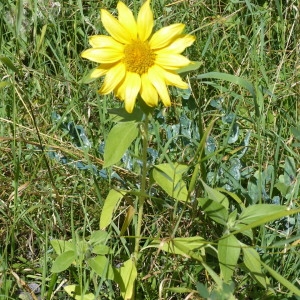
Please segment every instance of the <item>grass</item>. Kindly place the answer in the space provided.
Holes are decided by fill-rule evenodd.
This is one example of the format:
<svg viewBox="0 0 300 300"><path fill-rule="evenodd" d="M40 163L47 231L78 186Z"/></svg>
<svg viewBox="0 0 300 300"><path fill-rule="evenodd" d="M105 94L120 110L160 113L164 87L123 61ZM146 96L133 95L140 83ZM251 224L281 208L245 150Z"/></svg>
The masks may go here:
<svg viewBox="0 0 300 300"><path fill-rule="evenodd" d="M74 0L66 1L8 0L0 5L0 57L1 92L0 103L0 299L24 299L29 284L36 283L40 290L32 299L39 296L43 299L70 299L62 286L75 284L95 295L97 299L120 299L119 290L114 282L98 275L86 264L86 251L77 251L83 258L63 272L53 273L51 269L56 257L51 240L77 241L88 240L92 233L99 229L99 217L109 190L114 187L136 191L139 183L140 164L138 160L141 144L140 137L132 144L125 160L101 173L103 162L103 146L114 123L108 109L123 107L111 95L101 96L96 92L101 82L81 84L80 79L95 65L80 58L80 53L88 47L88 36L100 33L104 30L99 20L99 8L106 8L115 14L116 1L90 1ZM200 69L183 76L191 83L191 95L172 89L174 105L168 110L160 106L153 114L150 127L149 159L155 163L180 162L190 166L183 180L189 185L198 162L194 160L203 132L209 135L201 162L202 168L196 180L192 195L195 199L206 197L199 176L210 186L229 194L231 214L236 208L240 214L242 206L235 203L238 197L247 208L259 204L281 204L291 209L299 208L299 146L300 140L299 113L300 47L299 42L300 22L298 1L197 1L183 1L171 2L154 0L152 4L156 20L156 29L169 24L181 22L186 24L186 32L192 32L197 38L195 44L186 51L190 59L201 62ZM136 293L137 299L197 299L205 298L230 299L227 293L239 299L299 299L279 279L266 272L269 284L264 289L249 273L249 266L240 258L234 273L234 287L224 283L221 292L200 261L153 248L142 251L142 262L139 266ZM179 221L175 237L201 236L216 248L225 228L209 216L197 202L187 206L175 201L158 185L150 181L152 195L145 205L141 246L149 245L153 238L167 238L174 234L174 225ZM240 241L255 248L261 260L293 285L299 288L299 214L293 214L253 229L253 239L237 235ZM113 251L108 257L115 267L129 258L134 248L134 239L118 236L135 197L129 194L120 204L107 231L111 236L107 243ZM227 80L199 76L211 72L231 74L243 78L253 85L256 99L244 88ZM212 250L206 250L205 261L216 273L220 274L218 258ZM127 236L134 236L135 218L125 231ZM127 2L136 12L141 3Z"/></svg>

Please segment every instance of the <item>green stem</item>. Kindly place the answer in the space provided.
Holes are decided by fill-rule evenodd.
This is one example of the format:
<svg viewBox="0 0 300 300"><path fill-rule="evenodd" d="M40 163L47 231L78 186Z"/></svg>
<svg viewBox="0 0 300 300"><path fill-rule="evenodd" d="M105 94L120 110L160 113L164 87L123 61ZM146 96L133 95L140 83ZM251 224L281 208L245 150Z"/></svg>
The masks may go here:
<svg viewBox="0 0 300 300"><path fill-rule="evenodd" d="M138 197L138 216L135 237L135 245L134 254L135 260L137 263L139 251L139 245L141 238L141 233L143 214L144 204L146 196L146 187L147 165L147 159L148 137L148 116L149 115L145 114L145 119L143 123L141 128L142 142L142 163L141 180L141 184L140 193Z"/></svg>

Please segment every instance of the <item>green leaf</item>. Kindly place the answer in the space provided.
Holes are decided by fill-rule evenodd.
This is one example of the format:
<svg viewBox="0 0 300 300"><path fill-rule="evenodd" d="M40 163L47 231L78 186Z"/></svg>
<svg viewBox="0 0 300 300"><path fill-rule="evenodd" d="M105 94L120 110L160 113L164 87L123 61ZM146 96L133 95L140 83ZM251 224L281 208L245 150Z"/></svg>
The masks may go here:
<svg viewBox="0 0 300 300"><path fill-rule="evenodd" d="M259 255L256 250L244 244L242 244L242 249L244 258L243 260L245 265L250 272L252 277L265 288L266 288L266 280L265 276L262 272L261 265L261 261Z"/></svg>
<svg viewBox="0 0 300 300"><path fill-rule="evenodd" d="M89 244L94 244L92 245L99 244L105 244L108 238L108 233L106 231L102 230L95 230L97 231L93 231L91 235L89 240Z"/></svg>
<svg viewBox="0 0 300 300"><path fill-rule="evenodd" d="M0 89L1 89L10 85L10 83L6 81L0 81Z"/></svg>
<svg viewBox="0 0 300 300"><path fill-rule="evenodd" d="M17 73L19 73L18 69L16 68L12 62L8 57L0 56L0 61L10 69L14 72Z"/></svg>
<svg viewBox="0 0 300 300"><path fill-rule="evenodd" d="M102 278L105 279L114 280L114 270L109 261L105 256L99 255L95 257L87 260L87 264Z"/></svg>
<svg viewBox="0 0 300 300"><path fill-rule="evenodd" d="M66 251L57 257L52 266L52 267L51 271L54 273L58 273L63 271L67 269L75 260L75 252L73 251Z"/></svg>
<svg viewBox="0 0 300 300"><path fill-rule="evenodd" d="M229 201L228 198L217 190L212 188L205 184L205 183L202 179L201 181L203 186L207 194L209 199L213 200L219 203L228 210L229 205Z"/></svg>
<svg viewBox="0 0 300 300"><path fill-rule="evenodd" d="M136 122L120 122L115 125L111 130L108 135L105 145L104 156L104 163L103 167L108 167L118 162L122 157L134 140L138 135L139 131Z"/></svg>
<svg viewBox="0 0 300 300"><path fill-rule="evenodd" d="M111 189L104 203L100 218L100 229L103 229L109 225L110 225L112 218L114 210L116 210L118 206L120 201L126 193L118 191Z"/></svg>
<svg viewBox="0 0 300 300"><path fill-rule="evenodd" d="M182 179L182 174L188 170L188 166L176 163L175 164L169 163L163 163L165 164L155 165L153 171L152 169L152 174L153 178L158 185L169 195L175 199L181 201L186 201L188 197L188 193L185 182Z"/></svg>
<svg viewBox="0 0 300 300"><path fill-rule="evenodd" d="M132 113L128 113L123 107L121 108L117 108L109 109L108 112L112 121L115 122L131 122L129 121L141 122L143 118L144 114L143 114L142 110L137 107L136 106Z"/></svg>
<svg viewBox="0 0 300 300"><path fill-rule="evenodd" d="M146 246L143 250L149 248L154 247L169 253L175 254L190 258L191 256L191 251L198 249L207 245L208 243L205 239L199 236L193 236L195 237L177 238L161 240L154 240L150 245Z"/></svg>
<svg viewBox="0 0 300 300"><path fill-rule="evenodd" d="M234 295L235 290L235 286L233 282L229 284L227 284L224 282L220 285L212 291L210 296L209 299L214 300L238 300Z"/></svg>
<svg viewBox="0 0 300 300"><path fill-rule="evenodd" d="M72 299L79 300L93 300L95 299L95 295L91 293L83 295L79 285L68 285L68 286L64 286L64 291L65 289L66 293L72 297Z"/></svg>
<svg viewBox="0 0 300 300"><path fill-rule="evenodd" d="M239 223L241 224L236 224L235 228L238 229L231 233L233 234L242 233L247 230L265 224L265 223L273 221L280 218L295 214L300 213L300 208L297 208L299 209L286 210L275 212L266 216L259 218L254 222L249 223L251 224L243 225L243 222ZM270 204L264 204L268 206L272 205ZM277 206L279 205L274 205Z"/></svg>
<svg viewBox="0 0 300 300"><path fill-rule="evenodd" d="M70 251L75 251L74 247L74 243L71 241L69 241L61 240L54 239L50 241L51 244L56 253L57 254L59 255L63 253L63 252Z"/></svg>
<svg viewBox="0 0 300 300"><path fill-rule="evenodd" d="M292 127L290 128L291 132L294 136L296 140L300 141L300 127L299 125L296 127Z"/></svg>
<svg viewBox="0 0 300 300"><path fill-rule="evenodd" d="M90 251L94 254L103 255L108 254L113 252L110 247L107 246L102 244L97 244L99 245L94 246L92 250Z"/></svg>
<svg viewBox="0 0 300 300"><path fill-rule="evenodd" d="M278 190L281 194L281 195L285 197L288 193L290 189L290 186L287 185L283 182L278 182L273 186L278 189ZM280 175L279 177L279 181L280 180L284 181L283 176L284 175Z"/></svg>
<svg viewBox="0 0 300 300"><path fill-rule="evenodd" d="M297 175L297 171L296 164L294 158L292 157L287 156L285 159L284 170L284 183L287 185L292 185L293 181L294 182ZM295 184L294 185L295 187Z"/></svg>
<svg viewBox="0 0 300 300"><path fill-rule="evenodd" d="M226 208L221 204L215 201L205 198L199 198L198 201L199 205L201 206L203 210L207 215L209 217L219 224L225 225L227 224L228 216L228 212Z"/></svg>
<svg viewBox="0 0 300 300"><path fill-rule="evenodd" d="M116 270L116 273L119 275L115 277L115 280L119 285L121 292L121 294L124 300L129 300L132 298L134 289L134 283L137 277L137 272L136 267L132 259L128 259L130 260L125 261L122 267L121 268Z"/></svg>
<svg viewBox="0 0 300 300"><path fill-rule="evenodd" d="M286 211L287 210L285 206L283 206L272 204L255 204L257 205L252 205L244 209L240 215L238 221L238 223L246 224L250 224L259 220L263 223L267 223L269 220L268 216L269 217L273 215L275 216L277 213Z"/></svg>
<svg viewBox="0 0 300 300"><path fill-rule="evenodd" d="M274 278L280 283L287 288L293 293L298 296L300 296L300 290L294 285L278 273L266 264L261 261L260 262L265 269L270 273L273 278Z"/></svg>
<svg viewBox="0 0 300 300"><path fill-rule="evenodd" d="M218 242L218 257L221 270L225 283L231 281L233 273L237 265L237 262L240 255L240 244L239 242L234 235L229 235L220 239Z"/></svg>
<svg viewBox="0 0 300 300"><path fill-rule="evenodd" d="M186 73L188 72L197 70L202 64L202 62L196 61L192 61L188 66L181 68L175 71L179 74L182 73Z"/></svg>
<svg viewBox="0 0 300 300"><path fill-rule="evenodd" d="M142 250L152 247L158 248L163 250L169 253L181 255L185 257L192 258L201 262L202 265L214 280L218 286L222 286L222 280L209 265L205 263L205 252L202 251L200 256L197 252L192 251L195 250L200 249L205 246L210 244L206 240L199 236L193 236L195 237L178 238L154 241L148 246L144 247Z"/></svg>

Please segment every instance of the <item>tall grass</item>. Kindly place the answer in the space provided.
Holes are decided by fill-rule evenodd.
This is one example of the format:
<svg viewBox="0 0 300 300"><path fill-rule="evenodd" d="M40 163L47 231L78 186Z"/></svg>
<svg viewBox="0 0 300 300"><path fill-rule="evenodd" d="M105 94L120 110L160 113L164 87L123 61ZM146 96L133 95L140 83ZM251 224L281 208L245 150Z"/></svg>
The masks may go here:
<svg viewBox="0 0 300 300"><path fill-rule="evenodd" d="M56 256L51 240L77 241L88 240L93 232L99 229L99 217L109 190L114 187L135 191L138 187L141 164L138 158L141 142L138 137L119 164L109 169L103 169L103 146L115 121L109 111L123 106L110 95L102 97L96 92L100 85L100 80L84 85L80 81L94 65L80 58L80 53L88 47L88 35L104 33L99 17L99 9L104 7L115 14L116 1L94 1L72 0L66 1L8 0L0 3L0 198L0 299L13 299L24 297L47 299L70 299L63 287L75 283L85 292L91 291L97 299L120 299L120 294L116 283L93 273L83 259L63 272L55 273L51 269ZM188 205L176 203L149 177L151 198L147 201L144 214L141 244L145 248L156 238L201 236L216 246L225 229L207 215L195 199L206 197L200 178L208 185L229 196L231 213L239 198L245 207L257 204L280 204L290 209L299 208L299 157L300 135L299 117L300 29L299 4L297 0L286 1L161 1L153 0L152 5L156 20L156 28L178 22L186 23L186 31L196 35L196 43L185 52L190 59L202 63L198 70L184 75L191 85L191 91L172 90L173 107L166 109L160 106L154 111L149 128L150 139L148 157L153 163L178 162L190 167L183 180L190 185L200 140L204 133L208 134L201 158L201 167L191 196L195 201ZM221 294L214 290L215 284L199 260L173 254L154 247L142 251L143 260L138 269L136 299L222 299L234 299L226 296L226 292L237 299L298 299L276 276L267 275L267 288L263 288L250 274L241 258L234 273L234 285L225 285ZM262 261L299 289L299 214L294 214L253 229L253 239L242 237L241 241L254 247ZM107 244L114 251L108 257L114 266L120 266L133 252L136 217L119 237L129 207L133 205L134 195L130 195L121 202L107 231L111 237ZM252 85L254 96L239 84L202 75L210 72L227 73L244 79ZM205 256L207 264L219 275L220 269L216 254L212 251ZM141 5L137 2L126 2L136 12ZM28 296L33 284L39 285L37 293ZM80 255L87 259L86 249Z"/></svg>

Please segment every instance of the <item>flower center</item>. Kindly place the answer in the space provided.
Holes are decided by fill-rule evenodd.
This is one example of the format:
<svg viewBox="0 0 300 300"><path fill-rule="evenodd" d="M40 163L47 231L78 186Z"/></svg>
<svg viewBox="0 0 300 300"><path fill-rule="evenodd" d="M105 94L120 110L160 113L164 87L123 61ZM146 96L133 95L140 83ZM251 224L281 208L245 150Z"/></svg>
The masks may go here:
<svg viewBox="0 0 300 300"><path fill-rule="evenodd" d="M155 58L155 54L151 48L150 47L147 41L143 42L139 40L135 40L130 44L126 45L124 51L125 56L123 60L126 66L127 71L134 72L140 74L146 73L151 66L154 65Z"/></svg>

